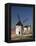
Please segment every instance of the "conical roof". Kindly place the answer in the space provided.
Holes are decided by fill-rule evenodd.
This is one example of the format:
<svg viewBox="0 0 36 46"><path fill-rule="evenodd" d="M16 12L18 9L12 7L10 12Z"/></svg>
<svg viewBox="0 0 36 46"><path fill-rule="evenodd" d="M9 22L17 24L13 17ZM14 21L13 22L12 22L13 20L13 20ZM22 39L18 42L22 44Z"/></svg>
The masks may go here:
<svg viewBox="0 0 36 46"><path fill-rule="evenodd" d="M27 28L29 26L25 25L27 26L23 26Z"/></svg>
<svg viewBox="0 0 36 46"><path fill-rule="evenodd" d="M24 26L23 25L20 20L16 25Z"/></svg>

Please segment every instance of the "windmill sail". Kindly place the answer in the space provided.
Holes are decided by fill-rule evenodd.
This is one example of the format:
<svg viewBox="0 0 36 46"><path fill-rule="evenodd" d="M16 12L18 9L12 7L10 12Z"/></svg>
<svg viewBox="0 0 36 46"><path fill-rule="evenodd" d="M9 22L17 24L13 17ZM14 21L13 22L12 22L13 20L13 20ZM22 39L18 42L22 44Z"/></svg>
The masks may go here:
<svg viewBox="0 0 36 46"><path fill-rule="evenodd" d="M19 14L17 15L18 21L16 25L20 25L23 26L23 25L20 18Z"/></svg>
<svg viewBox="0 0 36 46"><path fill-rule="evenodd" d="M24 17L26 18L22 18L24 19L23 23L25 23L29 20L28 17ZM20 17L18 13L17 17L19 22L22 23Z"/></svg>
<svg viewBox="0 0 36 46"><path fill-rule="evenodd" d="M28 20L28 18L24 19L23 23L27 22Z"/></svg>
<svg viewBox="0 0 36 46"><path fill-rule="evenodd" d="M19 13L17 16L19 21L21 21L20 18Z"/></svg>

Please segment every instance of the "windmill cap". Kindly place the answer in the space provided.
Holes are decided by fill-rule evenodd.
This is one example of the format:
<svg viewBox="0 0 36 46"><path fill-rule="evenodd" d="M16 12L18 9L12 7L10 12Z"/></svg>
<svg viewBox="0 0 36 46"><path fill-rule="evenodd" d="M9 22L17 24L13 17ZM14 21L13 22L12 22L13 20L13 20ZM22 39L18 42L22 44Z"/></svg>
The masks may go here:
<svg viewBox="0 0 36 46"><path fill-rule="evenodd" d="M18 25L23 26L23 25L20 21L15 25Z"/></svg>
<svg viewBox="0 0 36 46"><path fill-rule="evenodd" d="M29 26L25 26L23 27L27 27Z"/></svg>

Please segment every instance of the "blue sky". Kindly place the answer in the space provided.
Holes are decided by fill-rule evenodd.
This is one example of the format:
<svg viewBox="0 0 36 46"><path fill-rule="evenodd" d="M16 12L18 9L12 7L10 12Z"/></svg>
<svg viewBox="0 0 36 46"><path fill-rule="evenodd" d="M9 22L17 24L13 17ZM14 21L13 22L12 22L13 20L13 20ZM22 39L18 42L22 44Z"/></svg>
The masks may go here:
<svg viewBox="0 0 36 46"><path fill-rule="evenodd" d="M32 26L32 17L33 13L31 12L33 12L32 7L22 7L16 6L12 6L11 9L11 28L14 28L15 27L17 22L19 21L17 16L19 13L20 19L23 25L26 25L31 24ZM23 21L27 18L29 19L27 21L23 23Z"/></svg>

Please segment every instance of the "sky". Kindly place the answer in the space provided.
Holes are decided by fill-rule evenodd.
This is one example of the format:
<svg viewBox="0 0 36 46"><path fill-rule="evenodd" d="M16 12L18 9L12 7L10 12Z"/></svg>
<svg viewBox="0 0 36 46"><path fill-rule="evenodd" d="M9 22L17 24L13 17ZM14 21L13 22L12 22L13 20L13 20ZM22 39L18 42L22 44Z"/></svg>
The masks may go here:
<svg viewBox="0 0 36 46"><path fill-rule="evenodd" d="M32 17L33 13L31 12L33 12L32 7L24 7L16 6L12 6L11 9L11 28L15 28L16 25L19 20L17 16L19 15L21 22L23 25L27 25L31 24L32 26ZM23 22L25 19L27 20L24 22ZM26 19L26 18L27 18L28 19Z"/></svg>

